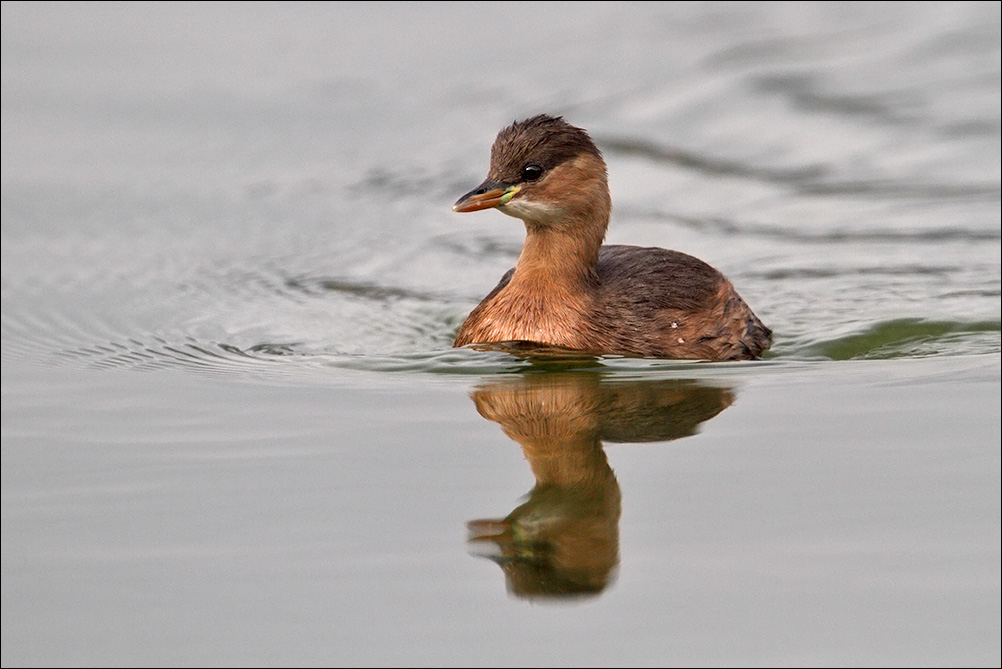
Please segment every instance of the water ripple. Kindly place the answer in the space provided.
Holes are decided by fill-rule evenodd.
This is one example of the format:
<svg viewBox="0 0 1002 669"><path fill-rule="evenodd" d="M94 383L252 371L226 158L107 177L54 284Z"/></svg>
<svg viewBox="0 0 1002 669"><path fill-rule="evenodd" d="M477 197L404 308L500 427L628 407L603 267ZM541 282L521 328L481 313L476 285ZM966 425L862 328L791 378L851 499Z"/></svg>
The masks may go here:
<svg viewBox="0 0 1002 669"><path fill-rule="evenodd" d="M942 355L965 355L998 353L1002 348L1002 321L991 321L970 323L900 319L872 324L860 332L831 339L801 345L796 352L799 357L809 358L818 357L835 361L868 359L879 360L926 357Z"/></svg>
<svg viewBox="0 0 1002 669"><path fill-rule="evenodd" d="M995 227L978 228L953 226L945 223L940 227L921 229L897 229L891 228L836 230L829 230L758 224L752 225L721 217L696 217L650 209L631 208L626 213L630 218L666 221L691 229L720 236L731 236L738 235L766 239L814 244L866 242L925 243L959 242L999 242L1002 238L1002 229Z"/></svg>
<svg viewBox="0 0 1002 669"><path fill-rule="evenodd" d="M376 373L420 373L458 376L546 371L601 370L606 373L627 374L666 372L685 375L697 369L705 376L707 363L588 355L577 352L509 344L450 349L447 338L426 338L411 350L385 354L373 349L360 353L342 352L333 342L301 341L261 341L249 344L206 339L190 334L169 336L133 332L109 339L95 339L96 323L68 331L63 319L15 318L5 314L3 326L4 358L34 359L98 369L128 369L147 372L168 369L187 369L202 374L278 378L312 377L327 370L337 369ZM998 353L1002 348L1000 321L969 322L893 319L870 324L856 332L822 340L810 335L783 338L782 333L776 350L766 355L767 362L871 360ZM744 366L766 363L733 363ZM710 367L728 367L718 362Z"/></svg>
<svg viewBox="0 0 1002 669"><path fill-rule="evenodd" d="M723 176L738 177L771 183L794 184L820 178L827 172L823 165L811 165L803 167L786 169L773 169L701 155L675 147L661 146L645 140L604 137L600 143L604 151L630 156L639 156L654 162L689 169L710 176Z"/></svg>
<svg viewBox="0 0 1002 669"><path fill-rule="evenodd" d="M478 299L479 290L447 283L442 290L394 280L413 276L406 271L388 275L342 262L343 273L327 274L301 265L339 266L337 261L316 253L268 258L250 254L241 262L181 261L183 248L166 261L153 262L135 245L131 256L117 255L111 272L96 261L105 248L95 240L89 250L54 256L50 265L34 273L4 273L3 358L91 368L148 371L179 369L205 374L293 379L340 371L446 375L496 374L555 369L599 369L611 373L686 372L694 363L658 360L639 360L501 345L458 350L450 348L453 334ZM920 263L905 255L891 263L880 250L838 262L762 263L741 272L742 285L757 286L769 299L752 299L776 333L776 347L767 357L770 362L899 358L998 353L1000 325L984 305L998 304L998 284L986 279L997 267L974 263L962 249L951 255L940 254ZM971 241L972 230L966 228L947 235L940 232L847 235L853 242L878 240L912 244L940 239ZM439 240L434 238L420 249L440 255ZM503 247L484 245L484 254L504 257ZM901 317L931 311L941 314L938 319ZM470 258L469 248L461 245L450 257ZM828 242L839 237L833 233L803 239ZM5 248L6 252L31 253L34 246ZM776 230L773 235L789 243L789 232ZM826 338L832 323L843 330ZM888 304L888 295L898 300L899 310ZM409 262L421 267L421 255Z"/></svg>
<svg viewBox="0 0 1002 669"><path fill-rule="evenodd" d="M733 177L746 180L785 186L793 193L808 196L843 196L884 201L898 199L935 200L964 200L978 202L997 202L1002 200L1002 188L997 182L953 183L923 182L913 180L899 181L883 178L854 181L826 180L829 169L820 164L786 168L772 168L702 155L676 147L667 147L645 140L621 138L604 138L601 143L604 149L627 156L638 156L653 162L694 171L709 177Z"/></svg>

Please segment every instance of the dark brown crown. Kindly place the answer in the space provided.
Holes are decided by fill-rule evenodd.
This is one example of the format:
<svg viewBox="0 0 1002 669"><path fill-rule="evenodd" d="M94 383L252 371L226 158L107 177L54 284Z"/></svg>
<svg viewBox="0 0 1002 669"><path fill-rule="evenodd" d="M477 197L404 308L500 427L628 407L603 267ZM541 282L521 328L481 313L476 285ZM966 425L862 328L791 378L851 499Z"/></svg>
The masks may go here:
<svg viewBox="0 0 1002 669"><path fill-rule="evenodd" d="M522 121L517 121L500 131L492 147L491 156L490 177L506 183L517 183L521 181L521 171L526 165L534 164L549 170L581 154L591 154L601 159L601 154L585 130L568 124L563 118L541 114Z"/></svg>

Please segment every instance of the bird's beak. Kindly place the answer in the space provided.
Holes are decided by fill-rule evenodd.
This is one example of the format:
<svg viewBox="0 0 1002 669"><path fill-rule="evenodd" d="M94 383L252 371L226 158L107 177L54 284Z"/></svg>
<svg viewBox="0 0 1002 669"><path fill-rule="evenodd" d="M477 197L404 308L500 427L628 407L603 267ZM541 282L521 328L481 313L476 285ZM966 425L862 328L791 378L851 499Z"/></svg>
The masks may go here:
<svg viewBox="0 0 1002 669"><path fill-rule="evenodd" d="M480 186L461 197L453 206L453 211L464 213L502 206L511 200L520 189L518 185L507 185L494 179L488 178Z"/></svg>

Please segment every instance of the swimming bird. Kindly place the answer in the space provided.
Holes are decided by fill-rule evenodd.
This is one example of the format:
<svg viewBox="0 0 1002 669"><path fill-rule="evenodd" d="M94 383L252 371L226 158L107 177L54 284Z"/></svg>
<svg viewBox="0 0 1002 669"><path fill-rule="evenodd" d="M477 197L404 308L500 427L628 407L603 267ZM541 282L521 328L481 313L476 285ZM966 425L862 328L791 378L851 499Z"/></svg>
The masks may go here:
<svg viewBox="0 0 1002 669"><path fill-rule="evenodd" d="M612 210L605 159L586 131L558 117L540 114L501 129L492 147L487 180L455 202L455 212L470 212L493 208L524 221L527 236L516 264L469 315L456 334L454 346L508 342L525 342L601 354L679 359L733 360L758 358L771 344L772 332L758 318L721 273L703 261L681 252L652 247L603 245Z"/></svg>

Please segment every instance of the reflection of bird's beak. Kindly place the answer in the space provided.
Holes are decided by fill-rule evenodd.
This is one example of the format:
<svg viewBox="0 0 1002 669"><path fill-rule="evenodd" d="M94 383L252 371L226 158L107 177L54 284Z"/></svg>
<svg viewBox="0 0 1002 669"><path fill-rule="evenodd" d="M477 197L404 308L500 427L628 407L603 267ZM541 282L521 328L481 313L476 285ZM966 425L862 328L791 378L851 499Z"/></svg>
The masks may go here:
<svg viewBox="0 0 1002 669"><path fill-rule="evenodd" d="M508 186L497 180L488 178L480 186L461 197L453 206L454 211L463 213L477 211L504 205L512 199L521 187L517 185Z"/></svg>
<svg viewBox="0 0 1002 669"><path fill-rule="evenodd" d="M468 540L472 542L500 541L512 539L512 529L509 523L503 520L481 519L467 522L467 526L469 534Z"/></svg>

